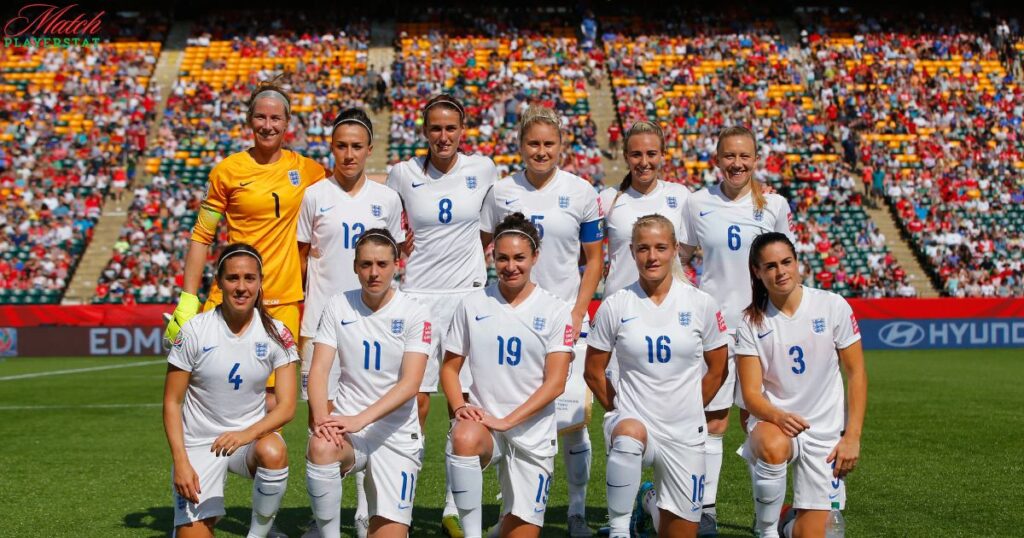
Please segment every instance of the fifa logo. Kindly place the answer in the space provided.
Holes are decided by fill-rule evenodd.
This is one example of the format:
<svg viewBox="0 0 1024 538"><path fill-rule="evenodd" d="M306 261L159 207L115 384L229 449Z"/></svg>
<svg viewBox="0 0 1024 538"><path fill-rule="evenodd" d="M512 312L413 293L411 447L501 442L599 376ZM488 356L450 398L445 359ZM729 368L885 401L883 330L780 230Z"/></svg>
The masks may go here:
<svg viewBox="0 0 1024 538"><path fill-rule="evenodd" d="M382 215L382 208L380 205L376 204L372 204L371 207L371 212L372 216L376 218L380 218Z"/></svg>
<svg viewBox="0 0 1024 538"><path fill-rule="evenodd" d="M404 319L393 319L391 325L391 332L395 335L401 335L404 331Z"/></svg>
<svg viewBox="0 0 1024 538"><path fill-rule="evenodd" d="M559 207L562 209L568 209L568 208L570 204L570 200L569 196L559 196L558 203Z"/></svg>
<svg viewBox="0 0 1024 538"><path fill-rule="evenodd" d="M533 326L535 330L540 331L544 330L546 323L546 319L541 317L535 317L533 321Z"/></svg>

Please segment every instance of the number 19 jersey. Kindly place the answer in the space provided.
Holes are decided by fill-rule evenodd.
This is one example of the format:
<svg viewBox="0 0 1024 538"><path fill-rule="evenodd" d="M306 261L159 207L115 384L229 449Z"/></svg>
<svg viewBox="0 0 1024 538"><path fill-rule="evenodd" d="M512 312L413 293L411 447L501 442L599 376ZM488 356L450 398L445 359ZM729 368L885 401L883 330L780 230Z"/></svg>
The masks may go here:
<svg viewBox="0 0 1024 538"><path fill-rule="evenodd" d="M491 187L497 180L497 168L488 157L458 154L456 163L448 173L442 174L430 165L424 174L424 158L416 158L396 164L388 175L387 186L400 194L408 219L408 224L413 233L414 250L408 260L402 290L409 291L469 290L482 287L486 282L486 266L480 239L480 219L484 199Z"/></svg>
<svg viewBox="0 0 1024 538"><path fill-rule="evenodd" d="M219 308L195 315L182 327L168 355L168 363L191 374L182 409L185 447L209 445L223 432L244 430L265 416L266 382L272 371L282 366L299 360L291 333L280 321L273 321L288 349L283 349L267 334L257 312L242 335L236 335L227 327Z"/></svg>
<svg viewBox="0 0 1024 538"><path fill-rule="evenodd" d="M729 339L724 319L714 299L706 293L690 285L674 280L670 290L660 305L655 305L637 282L606 298L598 310L588 338L588 346L603 351L614 351L620 369L614 406L622 415L640 418L652 434L659 438L695 445L704 442L706 426L701 384L705 365L703 353L726 345Z"/></svg>
<svg viewBox="0 0 1024 538"><path fill-rule="evenodd" d="M513 307L503 298L496 284L481 291L467 295L457 308L445 342L445 350L467 358L462 367L471 369L473 383L470 389L470 401L495 417L504 417L524 403L542 385L547 354L558 352L572 353L574 341L569 305L540 287L536 287L522 303ZM507 438L519 448L540 456L553 456L557 451L554 400L549 405L522 423L506 432Z"/></svg>

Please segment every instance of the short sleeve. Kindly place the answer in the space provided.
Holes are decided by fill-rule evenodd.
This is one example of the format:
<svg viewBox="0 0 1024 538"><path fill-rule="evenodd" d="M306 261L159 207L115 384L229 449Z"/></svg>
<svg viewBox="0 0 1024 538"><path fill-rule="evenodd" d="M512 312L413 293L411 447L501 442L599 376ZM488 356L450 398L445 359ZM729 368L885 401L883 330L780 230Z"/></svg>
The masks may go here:
<svg viewBox="0 0 1024 538"><path fill-rule="evenodd" d="M597 194L593 189L586 188L584 196L584 205L579 237L581 243L589 243L599 241L603 239L602 213Z"/></svg>
<svg viewBox="0 0 1024 538"><path fill-rule="evenodd" d="M485 196L481 211L480 226L481 231L487 233L492 234L499 219L500 212L500 208L497 207L497 203L495 191L496 187L492 186Z"/></svg>
<svg viewBox="0 0 1024 538"><path fill-rule="evenodd" d="M702 335L701 334L703 350L712 350L727 344L729 339L728 328L723 315L718 305L710 296L706 296L704 303L704 321Z"/></svg>
<svg viewBox="0 0 1024 538"><path fill-rule="evenodd" d="M565 352L572 352L575 341L573 337L573 326L570 311L567 305L561 305L557 314L553 320L548 337L546 345L546 353Z"/></svg>
<svg viewBox="0 0 1024 538"><path fill-rule="evenodd" d="M795 236L792 231L792 216L788 202L780 196L780 209L775 224L775 231L785 234L791 241L795 242L796 240Z"/></svg>
<svg viewBox="0 0 1024 538"><path fill-rule="evenodd" d="M337 334L337 317L335 313L335 300L331 297L323 310L316 330L316 334L314 342L326 345L336 349L338 345Z"/></svg>
<svg viewBox="0 0 1024 538"><path fill-rule="evenodd" d="M388 174L385 184L387 187L398 193L400 198L402 197L401 180L401 172L405 165L405 163L399 163L392 167Z"/></svg>
<svg viewBox="0 0 1024 538"><path fill-rule="evenodd" d="M465 357L468 353L470 346L469 337L469 333L467 325L466 302L467 297L462 300L457 307L444 342L445 351Z"/></svg>
<svg viewBox="0 0 1024 538"><path fill-rule="evenodd" d="M748 321L745 317L740 323L736 333L735 355L759 356L753 333L754 330Z"/></svg>
<svg viewBox="0 0 1024 538"><path fill-rule="evenodd" d="M860 340L861 336L858 323L850 305L843 297L835 294L830 294L830 298L832 302L832 318L834 342L837 349L844 349Z"/></svg>
<svg viewBox="0 0 1024 538"><path fill-rule="evenodd" d="M422 307L413 309L413 314L410 319L411 323L407 323L404 335L404 352L423 353L429 355L432 348L432 342L434 337L432 325L425 307Z"/></svg>
<svg viewBox="0 0 1024 538"><path fill-rule="evenodd" d="M402 227L402 207L401 200L396 192L388 188L388 193L392 199L391 207L386 217L386 227L392 235L397 243L401 243L405 241L406 237L405 232Z"/></svg>
<svg viewBox="0 0 1024 538"><path fill-rule="evenodd" d="M279 335L284 344L284 348L279 348L275 354L273 360L273 367L275 370L290 363L299 361L299 357L293 335L288 327L279 321L275 321L275 328L279 331Z"/></svg>
<svg viewBox="0 0 1024 538"><path fill-rule="evenodd" d="M303 243L311 243L313 235L313 230L315 215L315 201L311 194L312 190L306 190L303 196L300 209L296 234L297 241Z"/></svg>
<svg viewBox="0 0 1024 538"><path fill-rule="evenodd" d="M601 304L596 313L587 337L587 342L588 346L603 351L612 351L617 334L618 324L615 318L614 307L611 300L605 300Z"/></svg>
<svg viewBox="0 0 1024 538"><path fill-rule="evenodd" d="M201 204L214 212L223 213L226 211L228 202L228 194L226 190L224 178L225 173L224 168L230 166L229 162L223 161L213 168L210 173L206 197Z"/></svg>
<svg viewBox="0 0 1024 538"><path fill-rule="evenodd" d="M196 365L196 361L199 356L199 347L198 336L195 329L195 323L193 323L194 317L193 320L188 321L179 331L177 336L172 344L167 360L169 364L187 372L192 372Z"/></svg>
<svg viewBox="0 0 1024 538"><path fill-rule="evenodd" d="M681 205L681 211L680 228L678 231L678 240L680 244L696 247L699 243L696 231L696 226L692 216L696 205L696 201L693 196L686 196Z"/></svg>
<svg viewBox="0 0 1024 538"><path fill-rule="evenodd" d="M312 159L305 157L301 157L303 160L304 179L306 180L306 187L311 186L326 177L326 170L320 163Z"/></svg>
<svg viewBox="0 0 1024 538"><path fill-rule="evenodd" d="M611 203L617 191L613 188L609 187L601 191L597 196L598 209L599 213L603 219L607 218L611 209Z"/></svg>

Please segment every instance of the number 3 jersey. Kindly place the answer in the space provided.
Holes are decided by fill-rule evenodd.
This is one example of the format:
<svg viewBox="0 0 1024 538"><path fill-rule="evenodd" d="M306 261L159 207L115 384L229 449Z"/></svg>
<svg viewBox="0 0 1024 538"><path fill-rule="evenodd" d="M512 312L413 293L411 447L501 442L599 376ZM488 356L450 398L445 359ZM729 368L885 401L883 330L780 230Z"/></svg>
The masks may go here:
<svg viewBox="0 0 1024 538"><path fill-rule="evenodd" d="M274 320L274 326L287 346L284 350L265 330L258 313L253 312L253 318L242 334L236 335L228 328L218 308L196 315L183 326L173 344L167 360L170 365L192 373L182 407L185 447L209 445L224 432L244 430L265 416L266 382L271 373L278 368L299 360L291 333L280 321Z"/></svg>
<svg viewBox="0 0 1024 538"><path fill-rule="evenodd" d="M527 401L543 383L546 358L549 353L561 352L572 353L574 343L572 324L569 305L538 286L533 289L525 300L516 306L511 305L503 298L496 284L478 292L467 295L457 308L445 342L446 351L466 357L463 368L471 368L473 383L470 388L470 402L497 418L503 418ZM508 439L519 448L540 456L552 456L557 452L556 437L555 406L553 401L533 416L506 432Z"/></svg>
<svg viewBox="0 0 1024 538"><path fill-rule="evenodd" d="M313 338L325 304L331 296L361 287L353 268L356 243L366 230L385 227L399 244L406 239L401 224L402 204L397 193L385 186L368 179L356 195L352 196L344 191L334 178L329 178L308 188L303 199L297 227L297 241L311 245L307 265L307 289L300 335Z"/></svg>
<svg viewBox="0 0 1024 538"><path fill-rule="evenodd" d="M821 439L830 439L838 436L845 426L844 396L837 349L844 349L860 340L860 331L851 307L845 299L834 293L804 286L801 303L792 317L787 317L769 301L763 322L760 326L754 326L745 318L737 330L736 356L755 356L760 359L763 375L763 392L770 403L779 408L802 417L812 425L805 433Z"/></svg>
<svg viewBox="0 0 1024 538"><path fill-rule="evenodd" d="M616 388L615 409L624 416L632 416L643 420L647 429L657 437L695 446L704 441L706 428L702 390L705 363L703 353L726 345L729 339L725 321L714 299L706 293L690 285L674 280L668 293L660 305L655 305L637 282L606 298L596 313L588 339L589 346L602 351L614 351L619 365L619 380Z"/></svg>
<svg viewBox="0 0 1024 538"><path fill-rule="evenodd" d="M448 173L442 174L430 165L424 174L424 158L416 158L396 164L388 175L387 186L399 193L413 234L414 250L408 260L402 289L406 291L468 290L482 287L486 282L486 270L484 254L480 241L480 218L485 197L491 187L497 180L497 168L488 157L458 154L456 163Z"/></svg>
<svg viewBox="0 0 1024 538"><path fill-rule="evenodd" d="M332 296L325 307L314 342L335 348L340 365L339 389L332 397L335 413L347 416L357 415L385 395L399 381L405 352L428 355L431 351L432 331L427 308L396 289L390 301L377 311L373 311L363 303L360 289ZM362 433L374 440L384 442L396 440L404 446L417 447L422 445L415 396L389 414L364 429Z"/></svg>

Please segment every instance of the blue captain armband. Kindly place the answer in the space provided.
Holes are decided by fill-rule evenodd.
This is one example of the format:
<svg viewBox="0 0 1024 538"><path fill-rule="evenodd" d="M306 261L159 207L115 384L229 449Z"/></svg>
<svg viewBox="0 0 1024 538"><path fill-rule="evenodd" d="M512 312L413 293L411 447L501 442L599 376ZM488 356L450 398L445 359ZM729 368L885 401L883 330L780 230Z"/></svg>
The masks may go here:
<svg viewBox="0 0 1024 538"><path fill-rule="evenodd" d="M579 238L582 243L589 243L603 239L602 220L599 219L582 223L580 229Z"/></svg>

